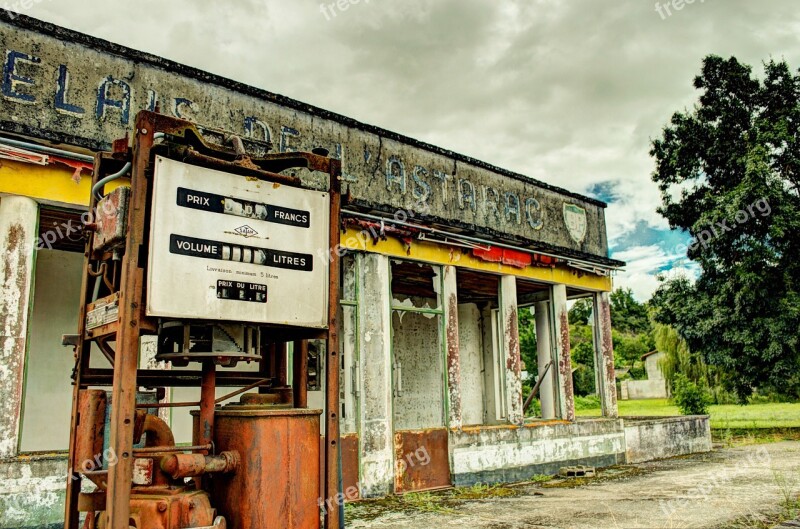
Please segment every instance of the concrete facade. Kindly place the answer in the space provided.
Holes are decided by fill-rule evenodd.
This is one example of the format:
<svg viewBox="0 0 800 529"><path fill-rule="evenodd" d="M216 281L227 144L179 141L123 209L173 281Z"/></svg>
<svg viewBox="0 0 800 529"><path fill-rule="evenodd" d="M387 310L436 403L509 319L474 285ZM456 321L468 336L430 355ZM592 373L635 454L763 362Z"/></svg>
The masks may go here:
<svg viewBox="0 0 800 529"><path fill-rule="evenodd" d="M525 479L571 464L612 465L634 458L704 449L702 419L672 420L669 428L645 422L630 427L617 416L608 294L612 287L611 272L623 264L608 258L604 203L305 104L84 35L49 26L23 16L12 19L0 9L0 40L5 48L4 72L13 82L3 84L0 100L0 133L33 143L55 142L88 154L127 134L137 109L155 109L239 134L247 140L268 140L281 152L324 146L344 162L345 222L342 251L347 257L343 282L342 432L357 441L356 473L361 497L377 497L395 493L400 463L397 442L403 434L438 435L445 441L436 457L453 485ZM45 207L56 206L76 218L87 209L90 180L77 170L4 161L0 169L0 235L3 331L0 358L0 529L57 525L63 517L63 490L67 468L64 447L49 438L26 449L20 435L47 421L40 411L26 422L23 407L28 389L50 384L54 399L70 399L69 370L59 363L39 362L38 348L69 357L52 336L75 332L70 323L53 322L53 328L30 339L35 264L42 247L40 223ZM604 419L575 421L567 311L570 298L594 296L596 320L595 356L600 378L612 382L600 385ZM523 402L519 311L535 305L542 417L526 417ZM169 419L177 434L188 429L189 419L172 412ZM687 437L669 451L653 451L672 434ZM47 282L79 281L51 273ZM47 310L60 310L51 299L41 300ZM264 149L264 143L247 142L252 149ZM322 398L319 387L309 398ZM31 399L30 411L42 404ZM208 132L209 141L224 141Z"/></svg>

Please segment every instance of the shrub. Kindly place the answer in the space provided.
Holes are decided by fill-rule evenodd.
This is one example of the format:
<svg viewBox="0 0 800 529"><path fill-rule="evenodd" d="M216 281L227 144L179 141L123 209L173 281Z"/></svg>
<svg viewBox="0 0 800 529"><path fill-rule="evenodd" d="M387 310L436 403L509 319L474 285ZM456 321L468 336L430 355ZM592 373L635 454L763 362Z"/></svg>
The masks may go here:
<svg viewBox="0 0 800 529"><path fill-rule="evenodd" d="M587 396L576 396L574 400L575 402L575 409L576 411L600 409L601 405L600 398L596 395L591 395Z"/></svg>
<svg viewBox="0 0 800 529"><path fill-rule="evenodd" d="M684 374L678 374L675 378L673 390L673 399L683 415L707 415L712 398L706 388L691 381Z"/></svg>
<svg viewBox="0 0 800 529"><path fill-rule="evenodd" d="M531 403L526 413L526 416L531 417L541 417L542 415L540 402L539 398L534 398Z"/></svg>

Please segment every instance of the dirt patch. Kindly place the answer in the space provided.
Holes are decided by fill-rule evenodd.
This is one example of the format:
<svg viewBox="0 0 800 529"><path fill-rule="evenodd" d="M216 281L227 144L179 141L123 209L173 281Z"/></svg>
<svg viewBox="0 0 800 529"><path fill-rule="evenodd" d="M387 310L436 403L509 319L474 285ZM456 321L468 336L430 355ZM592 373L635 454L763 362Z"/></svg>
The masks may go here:
<svg viewBox="0 0 800 529"><path fill-rule="evenodd" d="M651 462L600 469L597 478L538 478L545 483L532 482L489 489L486 494L458 492L448 501L446 492L403 500L390 498L389 502L402 502L401 511L394 510L391 503L383 503L384 511L368 521L348 508L348 529L405 529L459 527L479 529L561 529L630 528L765 529L790 518L795 511L800 490L800 442L778 442L717 450L709 453Z"/></svg>

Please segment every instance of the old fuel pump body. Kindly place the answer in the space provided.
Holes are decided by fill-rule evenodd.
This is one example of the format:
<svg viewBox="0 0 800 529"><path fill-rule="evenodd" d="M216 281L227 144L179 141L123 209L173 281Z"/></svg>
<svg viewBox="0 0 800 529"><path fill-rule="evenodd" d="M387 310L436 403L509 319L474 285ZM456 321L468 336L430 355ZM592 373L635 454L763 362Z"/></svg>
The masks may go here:
<svg viewBox="0 0 800 529"><path fill-rule="evenodd" d="M92 207L99 213L89 230L76 360L66 528L78 529L79 512L87 513L84 527L119 529L249 528L276 529L338 527L338 513L319 513L320 498L338 494L338 365L335 320L339 270L335 251L339 238L340 164L325 152L268 154L268 146L255 146L262 156L254 156L240 138L151 112L141 112L137 118L132 150L127 141L115 143L114 152L96 156ZM324 411L306 409L308 339L327 339L326 438L320 443L320 416ZM156 413L165 408L194 408L193 446L177 446L169 426ZM166 387L199 386L199 402L139 402L143 390L164 397ZM149 334L157 343L153 362L189 369L168 370L143 369L139 350ZM295 343L293 386L287 386L286 343ZM100 368L90 361L93 350L99 350L110 367ZM104 187L118 178L130 178L120 188L105 195ZM256 363L258 371L231 371L241 362ZM221 387L239 388L221 398L216 391ZM93 492L81 492L81 480L92 482ZM307 183L297 175L316 173ZM241 395L239 402L219 405Z"/></svg>

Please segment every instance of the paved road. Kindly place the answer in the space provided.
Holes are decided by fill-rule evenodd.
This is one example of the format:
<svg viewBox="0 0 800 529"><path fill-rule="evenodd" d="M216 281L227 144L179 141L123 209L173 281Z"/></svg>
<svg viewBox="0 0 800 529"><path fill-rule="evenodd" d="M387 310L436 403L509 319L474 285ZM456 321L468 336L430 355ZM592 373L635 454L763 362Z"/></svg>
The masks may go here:
<svg viewBox="0 0 800 529"><path fill-rule="evenodd" d="M720 450L707 454L642 464L611 471L597 481L572 488L552 488L547 486L529 485L521 488L522 493L519 497L476 501L457 506L455 514L424 513L382 513L375 519L349 519L347 529L444 529L454 527L482 529L637 529L728 528L736 520L746 516L758 517L776 510L787 495L796 498L800 495L800 442L783 442Z"/></svg>

